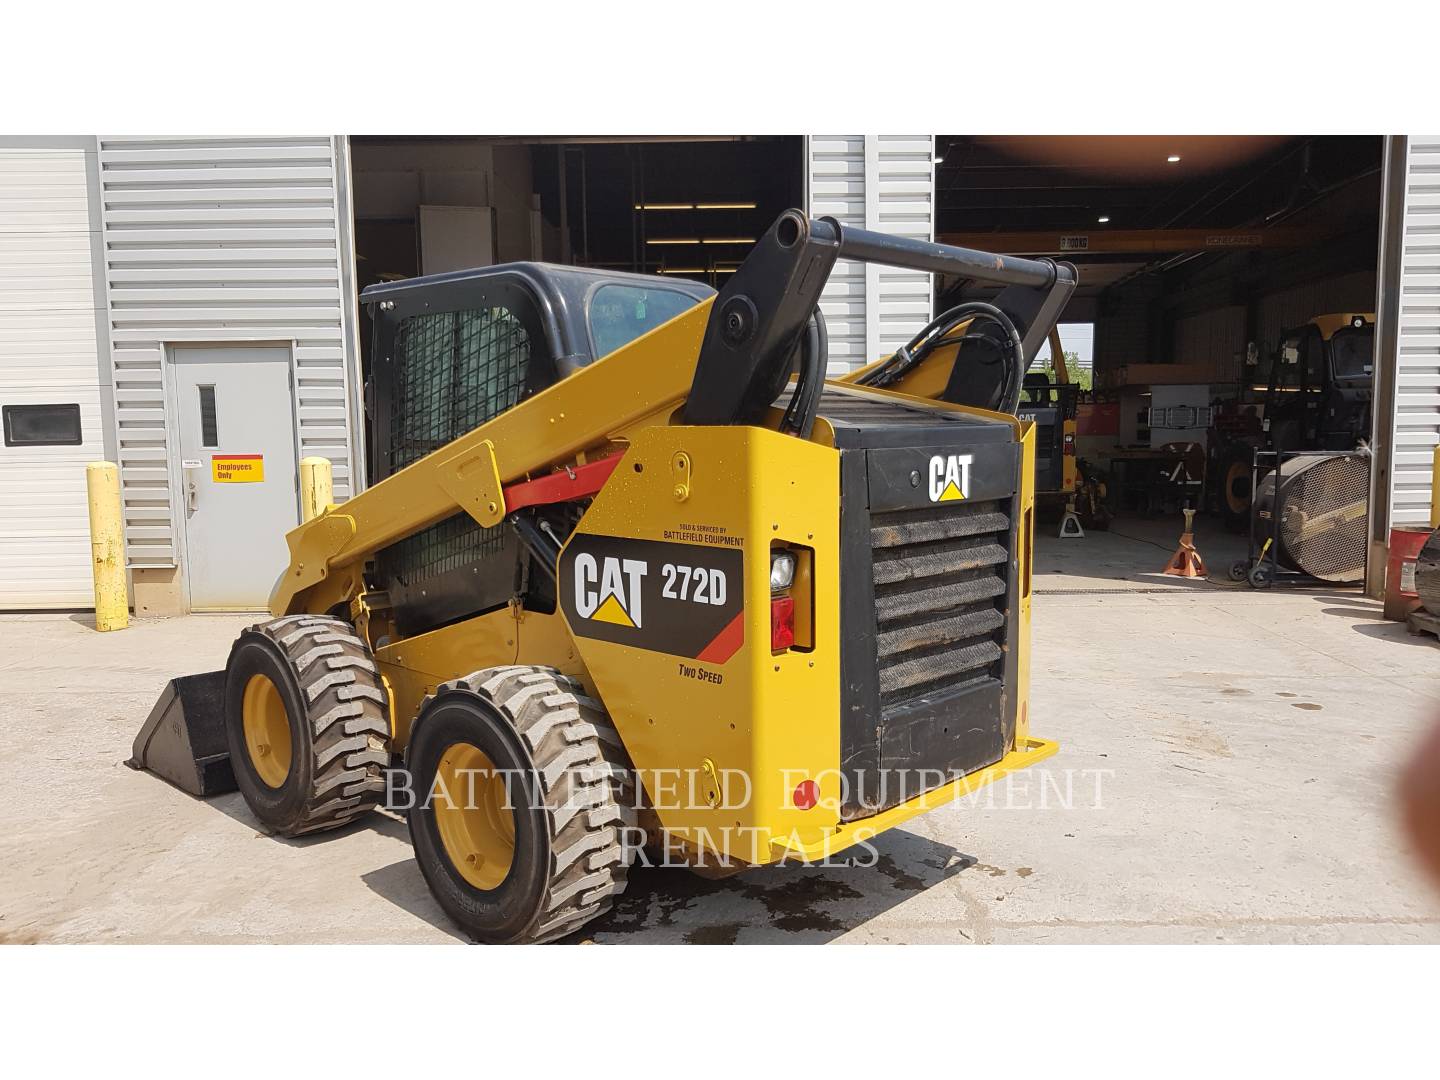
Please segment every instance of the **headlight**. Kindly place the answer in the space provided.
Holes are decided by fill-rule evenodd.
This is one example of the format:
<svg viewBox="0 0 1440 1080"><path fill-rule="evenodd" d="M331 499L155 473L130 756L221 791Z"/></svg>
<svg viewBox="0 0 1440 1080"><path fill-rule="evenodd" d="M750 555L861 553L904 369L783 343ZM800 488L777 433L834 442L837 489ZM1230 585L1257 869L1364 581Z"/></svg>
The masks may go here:
<svg viewBox="0 0 1440 1080"><path fill-rule="evenodd" d="M770 586L772 593L781 592L792 586L796 564L795 556L787 552L774 552L771 559L770 576Z"/></svg>

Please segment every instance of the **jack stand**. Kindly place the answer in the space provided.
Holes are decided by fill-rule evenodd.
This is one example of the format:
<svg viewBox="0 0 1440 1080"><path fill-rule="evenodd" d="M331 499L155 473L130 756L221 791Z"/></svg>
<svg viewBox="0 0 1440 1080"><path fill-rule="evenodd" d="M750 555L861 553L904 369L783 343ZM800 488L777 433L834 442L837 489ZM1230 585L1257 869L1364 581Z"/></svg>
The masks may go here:
<svg viewBox="0 0 1440 1080"><path fill-rule="evenodd" d="M1197 577L1205 577L1207 573L1203 560L1194 545L1193 528L1193 520L1196 510L1185 508L1183 512L1185 516L1185 526L1176 551L1162 573L1168 575L1192 578Z"/></svg>
<svg viewBox="0 0 1440 1080"><path fill-rule="evenodd" d="M1084 538L1085 534L1076 510L1074 497L1072 494L1068 499L1058 534L1058 538Z"/></svg>

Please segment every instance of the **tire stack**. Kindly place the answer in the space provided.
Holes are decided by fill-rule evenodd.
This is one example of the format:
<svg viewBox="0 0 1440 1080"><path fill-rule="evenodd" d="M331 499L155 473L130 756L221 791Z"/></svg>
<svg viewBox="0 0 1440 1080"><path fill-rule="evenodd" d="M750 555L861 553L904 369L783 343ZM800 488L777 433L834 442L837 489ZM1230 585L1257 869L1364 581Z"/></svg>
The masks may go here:
<svg viewBox="0 0 1440 1080"><path fill-rule="evenodd" d="M1431 534L1416 559L1415 570L1415 586L1423 608L1434 615L1440 616L1440 528L1436 528Z"/></svg>

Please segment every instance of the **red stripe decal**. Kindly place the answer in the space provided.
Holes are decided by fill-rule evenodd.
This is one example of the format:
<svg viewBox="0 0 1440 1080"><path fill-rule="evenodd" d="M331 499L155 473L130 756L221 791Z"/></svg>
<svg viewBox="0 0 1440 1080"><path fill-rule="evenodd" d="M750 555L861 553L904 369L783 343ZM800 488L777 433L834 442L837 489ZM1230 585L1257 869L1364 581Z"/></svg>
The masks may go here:
<svg viewBox="0 0 1440 1080"><path fill-rule="evenodd" d="M720 631L695 659L700 662L714 664L724 664L742 647L744 640L744 612L743 607L725 628Z"/></svg>
<svg viewBox="0 0 1440 1080"><path fill-rule="evenodd" d="M219 460L223 461L232 460L260 460L264 457L260 454L218 454L212 456L212 460Z"/></svg>
<svg viewBox="0 0 1440 1080"><path fill-rule="evenodd" d="M502 489L507 512L530 506L552 504L587 497L599 491L619 463L622 454L614 455L576 467L568 471L561 471L527 481L517 482Z"/></svg>

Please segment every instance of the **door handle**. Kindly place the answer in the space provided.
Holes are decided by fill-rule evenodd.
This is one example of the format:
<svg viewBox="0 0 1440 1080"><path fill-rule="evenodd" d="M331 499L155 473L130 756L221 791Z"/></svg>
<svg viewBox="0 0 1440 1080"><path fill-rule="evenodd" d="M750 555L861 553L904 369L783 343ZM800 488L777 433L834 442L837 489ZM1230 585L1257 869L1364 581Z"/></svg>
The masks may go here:
<svg viewBox="0 0 1440 1080"><path fill-rule="evenodd" d="M195 470L200 466L196 465L185 465L184 469L186 485L186 499L187 513L192 514L197 511L197 488L195 478Z"/></svg>

